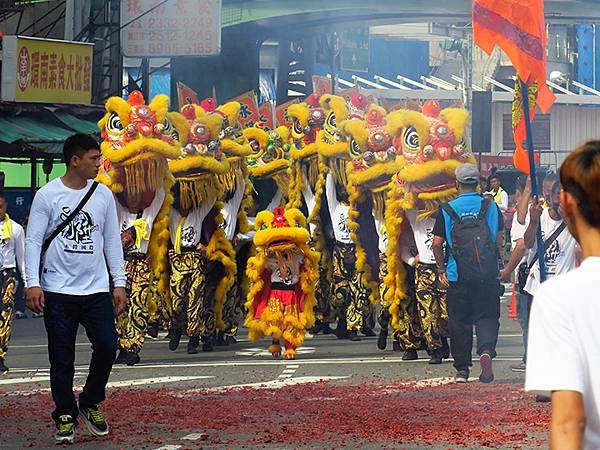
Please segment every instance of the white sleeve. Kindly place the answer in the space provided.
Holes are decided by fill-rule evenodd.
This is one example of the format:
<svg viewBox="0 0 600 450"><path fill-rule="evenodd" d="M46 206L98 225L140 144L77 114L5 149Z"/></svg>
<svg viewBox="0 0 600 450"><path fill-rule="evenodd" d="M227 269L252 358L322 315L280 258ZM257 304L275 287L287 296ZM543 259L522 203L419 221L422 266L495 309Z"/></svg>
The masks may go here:
<svg viewBox="0 0 600 450"><path fill-rule="evenodd" d="M225 232L229 240L233 239L237 223L237 215L241 205L244 196L246 184L244 179L240 178L236 183L236 188L233 196L225 205L223 209L223 214L226 219L226 224Z"/></svg>
<svg viewBox="0 0 600 450"><path fill-rule="evenodd" d="M333 176L331 172L328 172L326 178L326 194L329 211L332 220L333 222L333 216L335 211L339 204L336 194L335 182Z"/></svg>
<svg viewBox="0 0 600 450"><path fill-rule="evenodd" d="M567 308L568 298L557 294L555 283L561 279L554 279L543 284L537 289L532 306L529 325L527 356L527 364L525 390L534 392L545 393L557 390L569 390L584 393L584 368L574 336L575 332Z"/></svg>
<svg viewBox="0 0 600 450"><path fill-rule="evenodd" d="M501 212L504 213L507 211L508 207L508 195L506 191L502 190L500 194L500 203L498 206Z"/></svg>
<svg viewBox="0 0 600 450"><path fill-rule="evenodd" d="M155 219L159 212L163 204L166 195L164 190L161 186L156 192L153 200L149 207L143 210L142 218L146 221L148 225L148 229L151 230Z"/></svg>
<svg viewBox="0 0 600 450"><path fill-rule="evenodd" d="M304 198L307 208L309 218L313 212L316 205L315 195L314 194L311 187L307 177L303 170L302 176L303 180L303 185L302 194Z"/></svg>
<svg viewBox="0 0 600 450"><path fill-rule="evenodd" d="M14 238L15 242L14 243L15 247L16 265L19 271L24 283L24 287L27 287L25 267L25 237L23 228L19 225L17 223L15 227L16 231Z"/></svg>
<svg viewBox="0 0 600 450"><path fill-rule="evenodd" d="M107 204L106 218L103 231L104 245L104 255L115 287L126 287L126 273L124 267L124 261L122 245L115 201L114 196L106 194Z"/></svg>
<svg viewBox="0 0 600 450"><path fill-rule="evenodd" d="M275 208L279 206L281 202L281 200L283 196L283 192L278 188L273 198L266 208L269 211L273 212Z"/></svg>
<svg viewBox="0 0 600 450"><path fill-rule="evenodd" d="M418 253L416 249L416 245L414 237L414 233L412 228L407 218L404 219L405 224L403 224L399 241L400 247L400 255L402 260L407 264L412 265L410 261L414 261L414 256Z"/></svg>
<svg viewBox="0 0 600 450"><path fill-rule="evenodd" d="M49 207L42 191L38 191L33 200L29 216L25 242L25 262L26 278L24 281L27 287L40 287L40 282L39 276L40 268L41 250L46 232L48 228L49 215L50 215Z"/></svg>

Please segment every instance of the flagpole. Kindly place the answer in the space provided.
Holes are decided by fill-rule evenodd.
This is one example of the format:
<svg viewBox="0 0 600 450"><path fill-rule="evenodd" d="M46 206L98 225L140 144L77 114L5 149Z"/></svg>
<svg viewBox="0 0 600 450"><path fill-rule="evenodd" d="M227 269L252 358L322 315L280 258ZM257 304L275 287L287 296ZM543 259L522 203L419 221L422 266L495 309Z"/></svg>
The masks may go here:
<svg viewBox="0 0 600 450"><path fill-rule="evenodd" d="M538 195L537 182L535 170L535 162L530 113L528 86L521 78L517 78L521 85L521 93L523 101L523 112L525 121L526 133L526 142L528 150L529 163L532 195L534 200L538 201ZM540 273L540 279L542 283L546 280L546 270L544 262L544 245L541 230L541 223L538 223L536 232L537 248L538 261Z"/></svg>

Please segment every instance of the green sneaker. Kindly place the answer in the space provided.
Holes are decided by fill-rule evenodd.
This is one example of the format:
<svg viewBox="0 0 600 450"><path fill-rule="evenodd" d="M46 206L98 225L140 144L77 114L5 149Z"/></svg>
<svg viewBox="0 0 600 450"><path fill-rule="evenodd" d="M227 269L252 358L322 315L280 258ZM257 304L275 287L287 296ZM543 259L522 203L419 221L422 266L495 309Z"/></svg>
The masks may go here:
<svg viewBox="0 0 600 450"><path fill-rule="evenodd" d="M90 407L79 407L80 415L88 430L92 435L97 436L106 436L109 432L109 428L107 423L102 413L97 405Z"/></svg>
<svg viewBox="0 0 600 450"><path fill-rule="evenodd" d="M60 415L56 427L56 431L54 435L54 439L56 444L73 444L74 440L75 430L76 423L71 415Z"/></svg>

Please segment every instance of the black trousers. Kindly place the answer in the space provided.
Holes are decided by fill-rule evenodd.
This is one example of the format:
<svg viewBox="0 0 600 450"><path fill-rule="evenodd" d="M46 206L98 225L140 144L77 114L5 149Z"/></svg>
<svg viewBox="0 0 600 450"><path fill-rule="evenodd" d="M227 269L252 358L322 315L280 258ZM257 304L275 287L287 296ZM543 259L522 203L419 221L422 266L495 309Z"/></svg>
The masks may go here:
<svg viewBox="0 0 600 450"><path fill-rule="evenodd" d="M101 293L79 296L45 292L44 320L48 338L48 347L50 366L50 381L52 395L56 408L51 415L56 422L61 415L70 415L75 419L79 413L73 392L75 349L77 331L80 323L85 329L92 346L92 356L87 379L79 400L79 406L86 407L96 405L105 399L105 390L116 354L117 346L117 337L112 299L109 293Z"/></svg>
<svg viewBox="0 0 600 450"><path fill-rule="evenodd" d="M447 304L449 324L449 332L451 340L451 352L454 359L454 367L458 370L468 369L472 364L473 326L477 337L477 354L480 355L486 352L490 354L492 358L496 356L496 346L498 337L500 310L499 281L481 283L451 282L447 294Z"/></svg>

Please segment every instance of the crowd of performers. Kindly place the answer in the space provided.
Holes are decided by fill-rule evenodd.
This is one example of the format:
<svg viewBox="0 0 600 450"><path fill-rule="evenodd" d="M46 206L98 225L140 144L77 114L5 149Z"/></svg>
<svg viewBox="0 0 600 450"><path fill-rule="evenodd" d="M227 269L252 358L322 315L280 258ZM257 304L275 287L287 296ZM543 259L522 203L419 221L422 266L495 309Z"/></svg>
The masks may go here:
<svg viewBox="0 0 600 450"><path fill-rule="evenodd" d="M474 159L464 139L469 112L459 108L442 108L433 100L419 107L387 111L358 92L345 96L311 94L305 101L288 107L289 125L270 130L256 125L245 128L240 125L240 104L232 101L216 107L213 99L186 105L179 111L169 111L169 97L160 94L147 103L139 92L132 92L126 100L115 96L106 101L106 115L99 121L103 162L98 179L115 194L125 261L128 300L125 312L116 319L120 351L116 363L137 364L147 334L154 334L159 327L169 331L169 349L176 351L182 335L189 335L188 354L235 342L240 325L248 328L250 341L268 337L272 356L293 359L308 330L314 333L334 333L341 339L359 340L361 335L374 336L375 321L381 326L377 347L384 349L390 335L395 349L404 351L403 359L417 359L417 350L427 350L434 364L448 357L446 294L439 281L432 248L432 231L438 206L456 196L455 168Z"/></svg>

